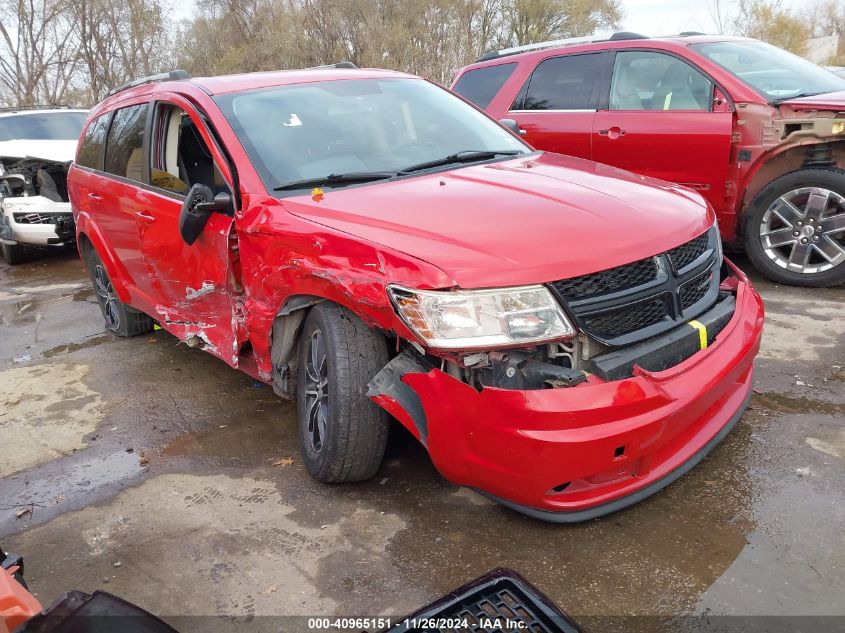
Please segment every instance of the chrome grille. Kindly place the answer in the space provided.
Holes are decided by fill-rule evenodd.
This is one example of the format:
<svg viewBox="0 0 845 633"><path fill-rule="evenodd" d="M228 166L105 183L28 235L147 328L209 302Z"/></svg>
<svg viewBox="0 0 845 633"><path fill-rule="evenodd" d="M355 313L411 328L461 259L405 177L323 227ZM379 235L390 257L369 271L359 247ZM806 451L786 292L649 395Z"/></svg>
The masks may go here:
<svg viewBox="0 0 845 633"><path fill-rule="evenodd" d="M57 224L60 219L73 217L71 213L47 213L29 212L27 213L13 213L14 221L19 224Z"/></svg>

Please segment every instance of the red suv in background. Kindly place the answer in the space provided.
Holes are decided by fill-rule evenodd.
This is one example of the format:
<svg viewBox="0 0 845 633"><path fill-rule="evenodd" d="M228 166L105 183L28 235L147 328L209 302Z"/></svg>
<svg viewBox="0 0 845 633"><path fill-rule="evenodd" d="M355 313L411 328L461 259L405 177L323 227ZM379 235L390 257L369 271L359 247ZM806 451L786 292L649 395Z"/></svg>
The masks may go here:
<svg viewBox="0 0 845 633"><path fill-rule="evenodd" d="M715 208L725 242L743 243L754 264L773 280L794 285L827 286L845 281L845 79L790 53L755 40L693 34L654 39L630 33L618 33L607 40L576 39L536 44L490 53L458 72L452 89L498 118L515 119L530 144L541 149L590 159L682 185L700 192Z"/></svg>
<svg viewBox="0 0 845 633"><path fill-rule="evenodd" d="M693 191L584 160L535 151L488 116L449 92L422 79L394 72L329 68L189 80L183 72L141 80L106 99L91 112L68 180L80 252L90 272L108 330L123 337L148 332L156 321L173 335L272 385L278 396L296 399L303 464L319 481L336 482L366 479L377 471L384 453L390 412L426 447L437 469L454 483L472 487L528 514L555 521L579 521L629 505L667 485L695 465L736 423L748 402L763 320L762 303L744 275L723 258L713 210Z"/></svg>

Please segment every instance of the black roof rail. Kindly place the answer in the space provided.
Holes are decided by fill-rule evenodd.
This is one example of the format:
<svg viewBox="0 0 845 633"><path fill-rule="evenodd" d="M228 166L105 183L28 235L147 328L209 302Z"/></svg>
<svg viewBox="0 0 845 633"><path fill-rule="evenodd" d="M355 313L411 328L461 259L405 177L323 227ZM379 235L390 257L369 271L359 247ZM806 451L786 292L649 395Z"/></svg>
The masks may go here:
<svg viewBox="0 0 845 633"><path fill-rule="evenodd" d="M624 31L620 31L612 34L608 39L610 41L631 40L642 39L649 39L649 37L645 35L634 32Z"/></svg>
<svg viewBox="0 0 845 633"><path fill-rule="evenodd" d="M707 35L706 33L695 31L685 31L680 33L679 34L680 37L701 36Z"/></svg>
<svg viewBox="0 0 845 633"><path fill-rule="evenodd" d="M71 109L71 106L67 104L56 104L48 105L44 104L42 105L32 105L16 106L0 107L0 112L9 112L33 110L67 109Z"/></svg>
<svg viewBox="0 0 845 633"><path fill-rule="evenodd" d="M186 80L192 77L186 70L173 70L166 73L162 73L145 77L130 81L108 92L106 96L111 96L128 89L134 87L150 83L171 81Z"/></svg>
<svg viewBox="0 0 845 633"><path fill-rule="evenodd" d="M530 51L581 44L586 44L599 42L641 39L649 39L648 36L632 32L622 31L613 34L609 37L599 37L591 36L567 38L542 42L523 45L508 48L496 51L491 51L486 53L477 59L476 62L480 62L520 53Z"/></svg>
<svg viewBox="0 0 845 633"><path fill-rule="evenodd" d="M359 67L351 61L342 61L336 63L318 66L309 68L310 69L358 69Z"/></svg>

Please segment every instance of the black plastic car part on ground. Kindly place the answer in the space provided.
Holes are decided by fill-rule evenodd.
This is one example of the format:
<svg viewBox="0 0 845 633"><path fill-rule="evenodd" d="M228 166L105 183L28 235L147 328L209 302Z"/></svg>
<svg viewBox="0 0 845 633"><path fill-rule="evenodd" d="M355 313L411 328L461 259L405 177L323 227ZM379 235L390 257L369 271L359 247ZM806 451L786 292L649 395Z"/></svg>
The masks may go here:
<svg viewBox="0 0 845 633"><path fill-rule="evenodd" d="M468 631L490 633L513 630L526 631L533 633L578 633L582 630L547 597L517 573L510 569L498 568L455 590L445 596L402 619L391 629L389 633L428 633L452 631Z"/></svg>
<svg viewBox="0 0 845 633"><path fill-rule="evenodd" d="M49 607L17 628L14 633L178 633L173 628L152 614L124 600L106 592L96 591L91 595L78 591L71 591L64 594Z"/></svg>
<svg viewBox="0 0 845 633"><path fill-rule="evenodd" d="M12 577L25 588L27 588L24 578L24 562L22 556L18 555L5 553L1 547L0 550L0 567L5 570L9 570L14 567L18 568Z"/></svg>

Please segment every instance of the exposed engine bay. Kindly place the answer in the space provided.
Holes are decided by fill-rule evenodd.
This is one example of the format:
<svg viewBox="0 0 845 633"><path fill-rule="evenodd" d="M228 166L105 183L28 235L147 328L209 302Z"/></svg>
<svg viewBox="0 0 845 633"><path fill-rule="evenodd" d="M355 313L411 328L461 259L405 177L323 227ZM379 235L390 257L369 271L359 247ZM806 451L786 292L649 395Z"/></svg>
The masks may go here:
<svg viewBox="0 0 845 633"><path fill-rule="evenodd" d="M70 163L36 158L0 157L0 240L4 246L4 256L9 248L50 247L72 244L75 239L75 228L67 191L67 174Z"/></svg>

